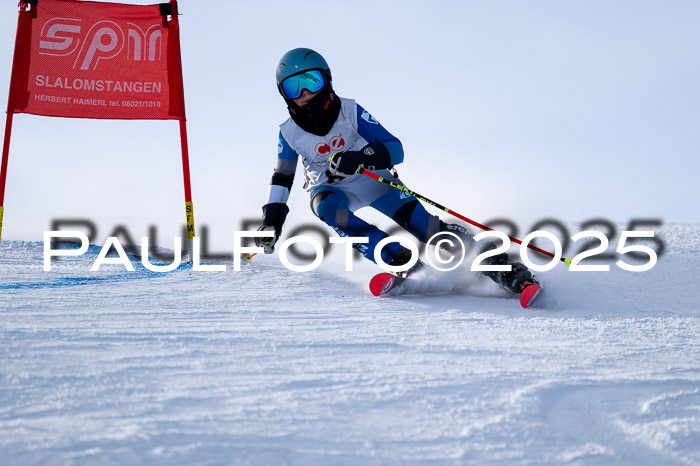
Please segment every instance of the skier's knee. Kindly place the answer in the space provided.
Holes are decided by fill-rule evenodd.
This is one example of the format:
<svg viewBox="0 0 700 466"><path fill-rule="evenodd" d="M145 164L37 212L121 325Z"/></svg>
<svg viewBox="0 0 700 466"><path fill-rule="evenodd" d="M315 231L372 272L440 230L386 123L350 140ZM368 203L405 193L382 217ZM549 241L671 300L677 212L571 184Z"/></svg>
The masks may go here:
<svg viewBox="0 0 700 466"><path fill-rule="evenodd" d="M324 221L324 217L328 217L331 209L335 213L338 209L341 199L337 194L331 191L325 190L314 194L311 200L311 208L313 213Z"/></svg>
<svg viewBox="0 0 700 466"><path fill-rule="evenodd" d="M411 219L414 211L419 201L415 200L407 203L401 206L394 214L392 218L397 224L409 232L411 229Z"/></svg>

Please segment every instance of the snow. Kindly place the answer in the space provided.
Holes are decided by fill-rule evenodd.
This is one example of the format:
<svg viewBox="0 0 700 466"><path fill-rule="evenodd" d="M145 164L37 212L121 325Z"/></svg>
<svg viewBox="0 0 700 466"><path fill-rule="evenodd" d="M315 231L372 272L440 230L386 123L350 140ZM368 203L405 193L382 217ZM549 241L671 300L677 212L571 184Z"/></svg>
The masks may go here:
<svg viewBox="0 0 700 466"><path fill-rule="evenodd" d="M43 272L43 244L35 242L3 242L0 251L0 449L3 464L534 464L700 464L700 311L697 272L700 261L700 225L671 225L661 228L667 251L651 271L631 274L612 265L611 272L570 273L563 264L540 275L546 286L536 309L525 310L481 276L469 275L455 293L375 298L365 288L373 269L360 263L351 274L332 263L306 274L288 271L275 256L257 256L239 272L195 272L184 266L170 273L148 272L136 261L134 273L117 266L105 266L95 273L88 272L100 249L92 245L84 256L55 261L51 272Z"/></svg>

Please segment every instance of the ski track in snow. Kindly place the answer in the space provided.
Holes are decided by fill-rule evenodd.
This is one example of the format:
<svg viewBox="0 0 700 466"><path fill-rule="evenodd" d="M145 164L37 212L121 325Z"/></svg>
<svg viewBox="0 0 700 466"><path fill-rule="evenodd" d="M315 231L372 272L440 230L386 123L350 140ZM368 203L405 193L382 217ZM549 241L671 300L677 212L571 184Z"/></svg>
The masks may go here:
<svg viewBox="0 0 700 466"><path fill-rule="evenodd" d="M4 241L0 250L0 452L3 464L312 464L700 464L700 293L696 282L700 257L700 226L670 225L661 230L668 249L652 271L636 274L613 268L609 273L571 273L564 266L540 275L546 285L537 309L524 310L485 279L469 278L455 293L375 298L365 289L369 277L322 269L303 274L286 270L275 257L257 257L240 272L196 273L186 267L164 274L149 272L137 264L135 273L113 265L94 273L88 272L99 250L93 247L85 256L55 261L51 272L43 272L42 244Z"/></svg>

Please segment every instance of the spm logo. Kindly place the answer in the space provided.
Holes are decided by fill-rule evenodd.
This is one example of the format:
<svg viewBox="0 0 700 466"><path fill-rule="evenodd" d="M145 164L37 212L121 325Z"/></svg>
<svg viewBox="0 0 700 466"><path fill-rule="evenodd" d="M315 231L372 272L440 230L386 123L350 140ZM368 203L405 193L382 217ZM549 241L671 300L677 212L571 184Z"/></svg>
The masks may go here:
<svg viewBox="0 0 700 466"><path fill-rule="evenodd" d="M41 55L60 56L71 56L78 52L72 68L83 70L96 70L101 60L107 60L115 58L126 49L127 58L136 61L160 61L162 57L162 32L159 24L154 24L144 31L141 27L132 23L127 23L126 34L121 26L114 22L107 20L99 21L88 28L80 19L60 18L53 18L45 23L41 32L41 38L39 46Z"/></svg>

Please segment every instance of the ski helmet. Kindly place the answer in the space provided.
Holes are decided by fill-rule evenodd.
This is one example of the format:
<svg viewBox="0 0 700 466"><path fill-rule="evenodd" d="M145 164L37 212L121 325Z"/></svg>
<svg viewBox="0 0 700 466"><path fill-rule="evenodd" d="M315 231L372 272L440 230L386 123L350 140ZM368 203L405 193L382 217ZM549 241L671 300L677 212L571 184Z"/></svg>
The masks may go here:
<svg viewBox="0 0 700 466"><path fill-rule="evenodd" d="M281 58L276 71L277 88L287 104L289 113L293 121L303 130L319 136L326 136L332 128L338 117L341 105L340 98L335 95L332 86L332 80L330 68L324 58L313 50L306 48L298 48L289 51ZM317 94L302 107L295 104L294 99L299 97L305 89Z"/></svg>
<svg viewBox="0 0 700 466"><path fill-rule="evenodd" d="M276 78L278 90L285 100L289 103L290 99L285 92L281 83L287 78L313 70L320 70L324 81L322 89L332 89L332 79L330 69L325 59L318 53L312 49L304 48L297 48L287 52L280 60L276 72Z"/></svg>

